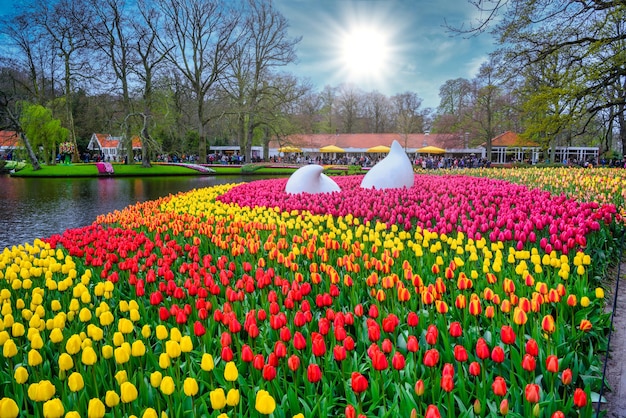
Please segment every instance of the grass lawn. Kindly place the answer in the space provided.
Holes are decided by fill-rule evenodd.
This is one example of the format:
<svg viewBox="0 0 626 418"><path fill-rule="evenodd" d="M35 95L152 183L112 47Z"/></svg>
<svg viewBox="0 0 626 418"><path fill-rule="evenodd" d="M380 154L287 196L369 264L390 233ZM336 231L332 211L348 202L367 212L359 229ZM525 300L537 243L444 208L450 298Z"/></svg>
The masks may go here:
<svg viewBox="0 0 626 418"><path fill-rule="evenodd" d="M31 164L11 175L17 177L96 177L100 176L94 163L77 163L70 165L43 165L40 170L33 171ZM145 168L138 164L127 165L120 163L113 163L114 171L112 177L117 177L126 176L130 177L153 176L198 175L207 175L196 170L182 166L154 163L151 168ZM242 166L214 165L209 166L215 171L215 175L288 175L296 171L297 167L291 166L280 167L273 164L269 164L252 171L248 171L242 170ZM347 168L337 167L330 167L325 170L326 175L344 175L348 173ZM366 172L362 170L361 173Z"/></svg>
<svg viewBox="0 0 626 418"><path fill-rule="evenodd" d="M42 166L41 170L33 171L30 164L23 169L13 174L16 177L98 177L99 175L95 164L78 164L68 165L48 165ZM202 173L192 169L180 166L155 164L150 168L145 168L138 164L129 165L119 164L113 164L114 170L113 177L126 176L132 176L136 177L143 176L158 176L181 175L202 175Z"/></svg>

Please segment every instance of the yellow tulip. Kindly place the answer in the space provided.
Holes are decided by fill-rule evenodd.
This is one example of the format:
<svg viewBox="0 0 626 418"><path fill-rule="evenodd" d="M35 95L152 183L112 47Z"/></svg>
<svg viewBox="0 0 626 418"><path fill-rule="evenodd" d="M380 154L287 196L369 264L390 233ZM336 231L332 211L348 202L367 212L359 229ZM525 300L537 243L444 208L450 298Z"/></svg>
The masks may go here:
<svg viewBox="0 0 626 418"><path fill-rule="evenodd" d="M178 343L180 343L182 339L182 335L179 329L177 328L172 328L170 331L170 339L177 342Z"/></svg>
<svg viewBox="0 0 626 418"><path fill-rule="evenodd" d="M140 357L144 355L146 351L146 348L142 340L137 340L132 343L131 354L134 357Z"/></svg>
<svg viewBox="0 0 626 418"><path fill-rule="evenodd" d="M113 338L113 344L117 347L121 346L124 342L124 335L120 332L115 332Z"/></svg>
<svg viewBox="0 0 626 418"><path fill-rule="evenodd" d="M99 319L100 323L102 326L106 326L110 325L114 322L114 318L113 314L109 311L104 311L106 312L102 312Z"/></svg>
<svg viewBox="0 0 626 418"><path fill-rule="evenodd" d="M110 390L106 392L105 397L105 402L108 407L111 408L119 404L120 400L120 398L116 391Z"/></svg>
<svg viewBox="0 0 626 418"><path fill-rule="evenodd" d="M36 402L42 402L50 400L56 391L55 387L49 380L44 380L39 382L35 383L29 385L28 390L28 395L30 399Z"/></svg>
<svg viewBox="0 0 626 418"><path fill-rule="evenodd" d="M120 347L119 347L114 350L114 354L115 358L117 364L123 364L127 363L130 359L130 357L128 353L124 348Z"/></svg>
<svg viewBox="0 0 626 418"><path fill-rule="evenodd" d="M193 378L189 377L184 380L183 389L184 389L184 393L188 396L194 396L197 394L199 389L197 381Z"/></svg>
<svg viewBox="0 0 626 418"><path fill-rule="evenodd" d="M17 355L17 346L13 340L9 339L4 343L3 348L3 356L6 358L11 358Z"/></svg>
<svg viewBox="0 0 626 418"><path fill-rule="evenodd" d="M118 384L121 385L125 382L129 381L128 380L128 378L126 370L120 370L115 374L115 378Z"/></svg>
<svg viewBox="0 0 626 418"><path fill-rule="evenodd" d="M81 374L77 372L73 372L68 378L68 386L72 392L77 392L82 389L83 389L84 385L84 381L82 376Z"/></svg>
<svg viewBox="0 0 626 418"><path fill-rule="evenodd" d="M28 372L26 368L22 366L18 366L20 367L17 367L14 373L14 378L17 383L20 384L27 382L29 376Z"/></svg>
<svg viewBox="0 0 626 418"><path fill-rule="evenodd" d="M159 340L163 340L167 338L168 338L169 334L166 327L163 325L157 325L156 330L156 335Z"/></svg>
<svg viewBox="0 0 626 418"><path fill-rule="evenodd" d="M162 380L160 384L160 389L162 393L166 395L170 395L174 392L175 388L175 384L171 376L165 376Z"/></svg>
<svg viewBox="0 0 626 418"><path fill-rule="evenodd" d="M259 413L267 415L271 414L276 408L276 403L274 399L267 391L263 390L259 390L256 396L255 404L255 408Z"/></svg>
<svg viewBox="0 0 626 418"><path fill-rule="evenodd" d="M97 355L95 351L91 346L86 346L83 350L81 358L82 363L89 366L95 364L97 360Z"/></svg>
<svg viewBox="0 0 626 418"><path fill-rule="evenodd" d="M227 405L231 406L235 406L239 404L240 398L240 394L238 389L231 388L228 392L227 395L226 401Z"/></svg>
<svg viewBox="0 0 626 418"><path fill-rule="evenodd" d="M158 371L154 371L156 372L151 373L150 378L150 382L153 387L155 387L155 388L160 386L162 379L162 373Z"/></svg>
<svg viewBox="0 0 626 418"><path fill-rule="evenodd" d="M65 414L64 418L81 418L80 413L77 411L70 411Z"/></svg>
<svg viewBox="0 0 626 418"><path fill-rule="evenodd" d="M181 351L185 353L191 352L193 349L193 344L190 336L185 336L181 338L180 345Z"/></svg>
<svg viewBox="0 0 626 418"><path fill-rule="evenodd" d="M88 404L88 408L87 413L89 418L103 418L106 411L105 406L101 400L97 398L91 398Z"/></svg>
<svg viewBox="0 0 626 418"><path fill-rule="evenodd" d="M586 296L582 296L580 300L580 305L583 307L588 307L590 304L590 299Z"/></svg>
<svg viewBox="0 0 626 418"><path fill-rule="evenodd" d="M43 362L43 359L41 355L38 350L32 349L28 352L28 362L29 366L34 367L38 366L39 365Z"/></svg>
<svg viewBox="0 0 626 418"><path fill-rule="evenodd" d="M595 290L595 295L597 299L603 299L605 296L603 288L599 287L598 286Z"/></svg>
<svg viewBox="0 0 626 418"><path fill-rule="evenodd" d="M163 369L165 369L171 366L171 363L170 358L167 353L161 353L159 357L159 366Z"/></svg>
<svg viewBox="0 0 626 418"><path fill-rule="evenodd" d="M85 307L81 309L79 313L79 318L81 322L87 322L91 320L92 319L92 315L90 310L87 308Z"/></svg>
<svg viewBox="0 0 626 418"><path fill-rule="evenodd" d="M60 328L56 327L51 331L51 332L49 336L50 341L51 341L56 344L62 341L63 341L64 337L62 332Z"/></svg>
<svg viewBox="0 0 626 418"><path fill-rule="evenodd" d="M181 347L179 343L175 341L171 340L167 340L165 350L168 356L173 359L179 357L181 354Z"/></svg>
<svg viewBox="0 0 626 418"><path fill-rule="evenodd" d="M134 327L133 322L126 318L121 318L118 322L118 331L124 334L129 334L133 331Z"/></svg>
<svg viewBox="0 0 626 418"><path fill-rule="evenodd" d="M212 409L217 410L222 409L226 404L226 399L224 391L222 388L217 388L209 393Z"/></svg>
<svg viewBox="0 0 626 418"><path fill-rule="evenodd" d="M42 338L38 331L37 330L37 334L33 335L33 336L31 340L31 348L40 350L43 347L44 343Z"/></svg>
<svg viewBox="0 0 626 418"><path fill-rule="evenodd" d="M75 334L74 333L68 340L65 347L68 354L73 355L79 352L81 348L81 343L82 341L79 335Z"/></svg>
<svg viewBox="0 0 626 418"><path fill-rule="evenodd" d="M121 384L120 392L121 390L121 399L123 403L128 403L133 401L137 398L138 394L138 392L136 388L132 383L128 382L125 382Z"/></svg>
<svg viewBox="0 0 626 418"><path fill-rule="evenodd" d="M13 399L6 397L0 399L0 418L16 418L19 414L19 409L17 403Z"/></svg>
<svg viewBox="0 0 626 418"><path fill-rule="evenodd" d="M156 411L152 408L147 408L142 415L142 418L158 418L158 415Z"/></svg>
<svg viewBox="0 0 626 418"><path fill-rule="evenodd" d="M236 366L234 362L230 361L231 362L227 362L225 367L224 374L224 378L228 381L233 381L237 380L238 376L238 371Z"/></svg>
<svg viewBox="0 0 626 418"><path fill-rule="evenodd" d="M61 401L59 398L47 401L43 405L43 416L46 418L59 418L63 417L65 411Z"/></svg>
<svg viewBox="0 0 626 418"><path fill-rule="evenodd" d="M150 325L147 325L147 324L143 326L141 332L142 336L147 339L148 338L151 336L151 329Z"/></svg>
<svg viewBox="0 0 626 418"><path fill-rule="evenodd" d="M108 359L112 358L114 354L114 350L112 346L108 345L104 345L102 348L102 354L104 358L104 359Z"/></svg>
<svg viewBox="0 0 626 418"><path fill-rule="evenodd" d="M201 368L205 371L209 371L213 370L214 366L214 363L212 355L207 353L204 353L202 357L201 364Z"/></svg>
<svg viewBox="0 0 626 418"><path fill-rule="evenodd" d="M19 337L23 336L25 333L25 328L23 324L18 322L16 322L12 324L12 336L16 338Z"/></svg>
<svg viewBox="0 0 626 418"><path fill-rule="evenodd" d="M65 353L62 353L59 357L58 361L59 367L61 370L66 371L70 369L74 366L74 363L72 358L69 354Z"/></svg>

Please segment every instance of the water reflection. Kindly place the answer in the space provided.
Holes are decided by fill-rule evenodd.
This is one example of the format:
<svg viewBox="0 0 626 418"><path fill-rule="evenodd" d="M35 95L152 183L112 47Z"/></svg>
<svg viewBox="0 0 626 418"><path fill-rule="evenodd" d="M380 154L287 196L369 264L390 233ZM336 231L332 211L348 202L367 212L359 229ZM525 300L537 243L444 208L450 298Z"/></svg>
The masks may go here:
<svg viewBox="0 0 626 418"><path fill-rule="evenodd" d="M48 178L15 178L8 176L0 176L0 251L8 246L30 243L36 238L41 238L62 232L67 229L90 225L98 215L109 213L139 202L150 200L184 191L221 184L255 180L260 177L238 176L163 177L124 178L74 178L70 179Z"/></svg>

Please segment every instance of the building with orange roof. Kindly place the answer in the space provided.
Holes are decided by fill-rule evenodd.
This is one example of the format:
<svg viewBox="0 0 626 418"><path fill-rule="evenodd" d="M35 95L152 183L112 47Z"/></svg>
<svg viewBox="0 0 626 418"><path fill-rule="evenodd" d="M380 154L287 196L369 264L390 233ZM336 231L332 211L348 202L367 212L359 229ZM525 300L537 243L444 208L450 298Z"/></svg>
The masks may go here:
<svg viewBox="0 0 626 418"><path fill-rule="evenodd" d="M523 138L515 132L507 131L492 139L492 162L496 164L503 164L513 162L524 162L535 163L539 162L543 153L540 144ZM599 147L581 147L557 146L555 149L555 162L561 163L593 161L596 162L599 155ZM547 150L547 154L544 158L550 155L550 150Z"/></svg>
<svg viewBox="0 0 626 418"><path fill-rule="evenodd" d="M123 144L122 137L114 137L109 134L104 134L94 133L90 139L87 149L91 151L99 152L105 161L117 161L122 154L123 148ZM132 147L134 153L142 149L140 137L136 135L132 137Z"/></svg>
<svg viewBox="0 0 626 418"><path fill-rule="evenodd" d="M4 157L17 149L23 148L23 145L21 144L19 135L14 131L10 131L4 130L0 132L0 155Z"/></svg>
<svg viewBox="0 0 626 418"><path fill-rule="evenodd" d="M362 154L372 147L385 146L390 147L395 139L410 154L417 153L419 149L429 146L445 149L447 155L468 155L473 153L484 157L485 148L469 148L468 134L431 134L427 133L411 134L383 133L356 133L354 134L298 134L290 135L280 141L276 140L271 141L269 145L270 151L270 157L279 154L278 150L282 147L291 146L301 149L303 153L319 153L321 148L333 145L343 149L348 154Z"/></svg>

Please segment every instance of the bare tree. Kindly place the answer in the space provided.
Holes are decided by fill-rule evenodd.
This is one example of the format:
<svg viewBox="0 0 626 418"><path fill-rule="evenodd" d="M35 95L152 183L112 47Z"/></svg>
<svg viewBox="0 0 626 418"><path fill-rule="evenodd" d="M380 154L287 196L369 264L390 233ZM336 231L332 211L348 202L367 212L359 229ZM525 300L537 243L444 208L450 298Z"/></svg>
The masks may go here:
<svg viewBox="0 0 626 418"><path fill-rule="evenodd" d="M225 3L217 0L155 0L164 16L164 31L159 34L159 44L161 52L168 51L167 58L188 81L195 97L196 105L197 129L199 137L199 160L206 163L207 151L206 124L217 115L207 112L206 105L208 95L216 85L229 64L228 60L230 49L237 42L239 15L230 11Z"/></svg>
<svg viewBox="0 0 626 418"><path fill-rule="evenodd" d="M251 159L251 147L255 129L265 123L263 119L264 113L259 109L263 102L276 102L276 98L285 97L272 82L274 69L296 61L295 47L301 38L289 38L287 32L288 26L286 18L276 10L271 3L263 0L247 0L240 43L232 48L229 61L228 74L222 85L234 101L237 114L238 127L238 134L240 146L247 161Z"/></svg>
<svg viewBox="0 0 626 418"><path fill-rule="evenodd" d="M401 94L396 95L391 98L394 108L395 126L396 130L401 136L404 141L404 146L406 150L409 134L423 131L424 115L422 108L421 110L422 99L418 97L416 93L410 92L406 92Z"/></svg>
<svg viewBox="0 0 626 418"><path fill-rule="evenodd" d="M342 119L343 131L345 133L355 133L357 130L357 124L360 113L360 110L362 106L362 99L363 95L361 91L353 85L342 84L339 89L337 104L338 113Z"/></svg>
<svg viewBox="0 0 626 418"><path fill-rule="evenodd" d="M69 131L69 139L74 145L74 161L78 160L78 148L76 137L73 114L72 95L78 78L85 77L89 72L89 55L87 39L85 35L86 26L90 20L89 9L84 0L59 0L53 3L42 0L36 0L30 5L34 23L44 29L52 47L52 51L62 59L62 74L65 110L65 122Z"/></svg>
<svg viewBox="0 0 626 418"><path fill-rule="evenodd" d="M367 132L378 133L385 133L391 126L391 109L392 107L389 99L381 93L377 91L373 91L364 95L364 117L366 118Z"/></svg>

